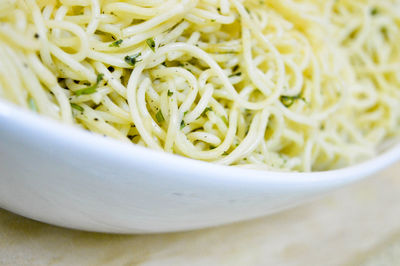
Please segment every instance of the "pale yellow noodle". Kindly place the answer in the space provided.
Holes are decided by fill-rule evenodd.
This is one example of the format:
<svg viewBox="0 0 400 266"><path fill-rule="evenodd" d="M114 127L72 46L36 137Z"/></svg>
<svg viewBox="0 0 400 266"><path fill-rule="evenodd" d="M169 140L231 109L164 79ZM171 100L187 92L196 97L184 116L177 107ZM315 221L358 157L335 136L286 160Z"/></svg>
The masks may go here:
<svg viewBox="0 0 400 266"><path fill-rule="evenodd" d="M270 170L297 171L327 170L346 166L374 156L383 141L400 135L400 0L167 0L132 0L128 1L108 0L15 0L0 2L0 96L22 107L70 124L113 138L158 150L215 163Z"/></svg>

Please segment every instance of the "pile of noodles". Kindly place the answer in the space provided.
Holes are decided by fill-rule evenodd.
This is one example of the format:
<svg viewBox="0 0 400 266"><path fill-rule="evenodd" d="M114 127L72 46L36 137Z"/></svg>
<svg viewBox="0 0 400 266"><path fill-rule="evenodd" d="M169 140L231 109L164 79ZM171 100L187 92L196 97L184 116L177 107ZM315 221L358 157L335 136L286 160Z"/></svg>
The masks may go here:
<svg viewBox="0 0 400 266"><path fill-rule="evenodd" d="M41 114L109 137L163 151L219 164L288 171L307 171L333 169L355 163L375 155L378 147L384 140L400 135L400 1L392 0L244 0L5 0L0 2L0 97Z"/></svg>

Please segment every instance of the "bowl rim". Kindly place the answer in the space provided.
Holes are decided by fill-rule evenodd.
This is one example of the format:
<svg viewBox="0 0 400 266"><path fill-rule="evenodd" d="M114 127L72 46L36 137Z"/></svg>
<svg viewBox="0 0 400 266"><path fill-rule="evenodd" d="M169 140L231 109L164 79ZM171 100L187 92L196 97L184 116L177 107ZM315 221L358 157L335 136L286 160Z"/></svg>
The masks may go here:
<svg viewBox="0 0 400 266"><path fill-rule="evenodd" d="M51 140L67 143L78 149L87 149L93 152L102 153L102 156L113 159L121 159L121 163L130 162L135 165L148 163L157 164L158 172L163 169L167 171L173 170L175 173L182 174L182 178L190 178L189 174L199 170L206 181L224 181L249 183L273 183L307 185L322 183L348 183L372 174L392 164L400 159L400 142L392 147L375 157L357 164L334 170L310 172L283 172L227 166L193 159L161 151L157 151L140 145L128 145L124 142L92 133L76 126L64 124L58 121L22 108L10 102L0 99L0 130L10 130L14 127L22 128L40 133L44 136L51 136Z"/></svg>

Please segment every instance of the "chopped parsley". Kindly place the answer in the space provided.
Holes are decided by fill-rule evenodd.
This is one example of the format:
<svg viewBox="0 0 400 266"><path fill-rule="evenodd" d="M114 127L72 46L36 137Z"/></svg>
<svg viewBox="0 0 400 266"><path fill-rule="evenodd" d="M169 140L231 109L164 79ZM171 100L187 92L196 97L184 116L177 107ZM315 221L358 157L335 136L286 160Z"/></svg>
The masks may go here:
<svg viewBox="0 0 400 266"><path fill-rule="evenodd" d="M228 76L229 78L237 76L241 76L242 73L240 72L236 72L238 73L234 73Z"/></svg>
<svg viewBox="0 0 400 266"><path fill-rule="evenodd" d="M103 73L99 73L97 76L96 81L97 86L103 79L104 75Z"/></svg>
<svg viewBox="0 0 400 266"><path fill-rule="evenodd" d="M140 62L136 59L140 56L141 56L141 53L138 53L131 56L127 56L129 55L125 56L125 58L124 59L127 64L133 66L135 66L136 62Z"/></svg>
<svg viewBox="0 0 400 266"><path fill-rule="evenodd" d="M97 92L97 86L95 87L96 86L91 86L77 91L75 91L75 95L77 96L84 95L89 95L94 93Z"/></svg>
<svg viewBox="0 0 400 266"><path fill-rule="evenodd" d="M81 112L85 111L84 110L84 108L74 103L70 103L70 104L72 108L77 110Z"/></svg>
<svg viewBox="0 0 400 266"><path fill-rule="evenodd" d="M155 48L156 46L155 42L153 38L150 38L146 40L147 45L150 47L153 52L155 52Z"/></svg>
<svg viewBox="0 0 400 266"><path fill-rule="evenodd" d="M161 123L165 121L165 119L160 109L156 114L155 116L158 122Z"/></svg>
<svg viewBox="0 0 400 266"><path fill-rule="evenodd" d="M173 91L172 93L169 89L167 93L168 96L172 96L173 95Z"/></svg>
<svg viewBox="0 0 400 266"><path fill-rule="evenodd" d="M132 141L135 137L139 136L136 134L134 135L130 135L126 136Z"/></svg>
<svg viewBox="0 0 400 266"><path fill-rule="evenodd" d="M206 107L202 113L201 116L204 116L208 113L206 112L213 111L212 107Z"/></svg>
<svg viewBox="0 0 400 266"><path fill-rule="evenodd" d="M280 96L280 100L284 106L288 108L293 105L295 101L300 99L304 101L305 101L305 99L301 97L300 93L299 95L293 96L283 96L285 95Z"/></svg>
<svg viewBox="0 0 400 266"><path fill-rule="evenodd" d="M379 13L378 8L375 7L371 9L370 14L373 16L377 15Z"/></svg>
<svg viewBox="0 0 400 266"><path fill-rule="evenodd" d="M221 117L221 118L224 123L228 126L229 124L228 119L224 116Z"/></svg>
<svg viewBox="0 0 400 266"><path fill-rule="evenodd" d="M182 120L180 124L180 128L181 130L186 126L184 120Z"/></svg>
<svg viewBox="0 0 400 266"><path fill-rule="evenodd" d="M388 27L382 26L380 30L380 31L384 37L384 38L388 39L389 37L389 36L387 28Z"/></svg>
<svg viewBox="0 0 400 266"><path fill-rule="evenodd" d="M38 110L35 102L33 98L31 97L29 97L28 100L28 104L30 109L35 112L38 112Z"/></svg>
<svg viewBox="0 0 400 266"><path fill-rule="evenodd" d="M124 40L121 39L117 40L110 44L109 47L120 47L120 46L123 41Z"/></svg>
<svg viewBox="0 0 400 266"><path fill-rule="evenodd" d="M85 95L89 95L94 93L97 92L97 88L100 82L102 81L104 74L101 73L97 75L96 83L89 87L75 91L74 93L76 96Z"/></svg>

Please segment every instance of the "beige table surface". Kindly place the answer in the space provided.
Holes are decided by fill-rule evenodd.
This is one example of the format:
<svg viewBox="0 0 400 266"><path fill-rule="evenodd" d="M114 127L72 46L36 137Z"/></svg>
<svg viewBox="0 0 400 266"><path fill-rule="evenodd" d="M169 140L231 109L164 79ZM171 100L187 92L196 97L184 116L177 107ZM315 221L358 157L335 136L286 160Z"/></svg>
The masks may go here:
<svg viewBox="0 0 400 266"><path fill-rule="evenodd" d="M0 210L0 265L275 265L303 265L307 266L318 265L366 265L370 266L389 265L400 265L400 163L370 178L332 193L319 200L281 213L255 220L210 229L180 233L152 235L112 235L82 232L60 228L37 222Z"/></svg>

